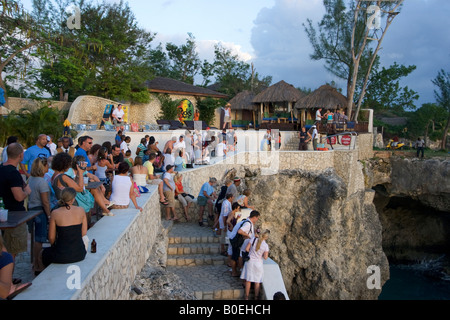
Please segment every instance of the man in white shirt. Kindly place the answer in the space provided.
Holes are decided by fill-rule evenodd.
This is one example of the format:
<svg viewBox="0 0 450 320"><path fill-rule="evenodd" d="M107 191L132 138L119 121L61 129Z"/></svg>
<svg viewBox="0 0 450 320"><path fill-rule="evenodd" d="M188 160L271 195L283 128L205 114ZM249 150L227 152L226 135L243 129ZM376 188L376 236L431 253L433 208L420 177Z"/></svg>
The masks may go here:
<svg viewBox="0 0 450 320"><path fill-rule="evenodd" d="M317 130L316 125L313 125L312 128L313 129L312 136L313 146L314 150L317 150L318 131Z"/></svg>
<svg viewBox="0 0 450 320"><path fill-rule="evenodd" d="M116 109L115 108L112 114L113 122L114 126L121 125L123 122L123 118L125 113L123 109L121 104L120 103Z"/></svg>
<svg viewBox="0 0 450 320"><path fill-rule="evenodd" d="M260 217L260 213L254 209L250 214L248 219L244 219L239 223L236 224L229 236L230 241L239 235L243 237L243 240L248 239L252 240L255 236L254 224L258 221ZM237 277L240 275L237 271L237 264L239 260L239 265L242 265L242 258L241 256L242 244L238 246L232 246L232 255L231 259L232 275L233 277Z"/></svg>
<svg viewBox="0 0 450 320"><path fill-rule="evenodd" d="M323 116L322 117L321 112L322 108L319 108L316 112L315 120L315 124L320 123L321 123Z"/></svg>
<svg viewBox="0 0 450 320"><path fill-rule="evenodd" d="M173 155L172 156L172 151L169 147L166 151L166 153L164 155L164 164L163 166L164 168L169 165L174 166L175 162L175 159Z"/></svg>
<svg viewBox="0 0 450 320"><path fill-rule="evenodd" d="M227 152L227 147L224 140L220 140L218 144L216 145L215 152L215 156L218 157L225 157Z"/></svg>
<svg viewBox="0 0 450 320"><path fill-rule="evenodd" d="M220 249L221 255L227 256L227 252L225 250L225 243L227 232L227 223L226 223L229 214L232 210L233 195L229 193L229 194L226 195L226 198L222 203L221 211L219 221L220 233L221 231L220 238Z"/></svg>
<svg viewBox="0 0 450 320"><path fill-rule="evenodd" d="M57 146L53 141L54 136L52 135L48 135L47 138L47 147L49 148L51 155L55 155L57 153L56 148L57 150Z"/></svg>
<svg viewBox="0 0 450 320"><path fill-rule="evenodd" d="M173 153L175 156L175 157L179 155L179 151L181 150L185 151L186 149L186 144L184 140L184 136L182 134L177 141L173 144Z"/></svg>

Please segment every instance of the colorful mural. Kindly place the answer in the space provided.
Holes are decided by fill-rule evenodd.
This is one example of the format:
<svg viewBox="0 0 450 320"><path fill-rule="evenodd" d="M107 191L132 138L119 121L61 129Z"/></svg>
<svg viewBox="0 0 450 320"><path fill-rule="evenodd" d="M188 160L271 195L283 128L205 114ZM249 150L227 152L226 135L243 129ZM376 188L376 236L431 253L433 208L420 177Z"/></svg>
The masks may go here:
<svg viewBox="0 0 450 320"><path fill-rule="evenodd" d="M177 108L178 108L178 120L183 124L185 124L185 121L192 121L194 116L194 106L189 100L185 99L183 100L182 100Z"/></svg>

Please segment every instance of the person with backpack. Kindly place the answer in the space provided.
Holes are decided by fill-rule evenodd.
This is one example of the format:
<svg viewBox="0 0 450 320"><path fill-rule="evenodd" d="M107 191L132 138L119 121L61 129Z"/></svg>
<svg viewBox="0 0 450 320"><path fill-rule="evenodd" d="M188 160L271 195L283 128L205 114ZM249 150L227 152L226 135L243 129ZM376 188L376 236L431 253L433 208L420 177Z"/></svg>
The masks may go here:
<svg viewBox="0 0 450 320"><path fill-rule="evenodd" d="M254 224L258 221L260 217L260 213L254 209L250 214L248 219L243 219L240 223L236 224L229 236L231 247L232 245L232 254L231 258L232 276L235 277L239 277L238 266L242 265L241 248L246 238L247 239L252 239L255 237Z"/></svg>

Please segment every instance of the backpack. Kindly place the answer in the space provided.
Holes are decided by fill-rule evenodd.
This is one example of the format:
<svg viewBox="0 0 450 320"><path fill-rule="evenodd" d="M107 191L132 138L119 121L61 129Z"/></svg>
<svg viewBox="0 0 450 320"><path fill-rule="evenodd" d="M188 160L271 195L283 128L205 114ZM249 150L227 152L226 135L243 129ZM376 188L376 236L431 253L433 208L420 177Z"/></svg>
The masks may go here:
<svg viewBox="0 0 450 320"><path fill-rule="evenodd" d="M234 238L230 239L230 244L231 244L233 248L240 248L244 242L244 239L243 235L242 235L237 232ZM243 220L239 228L239 229L243 227L243 226L246 222L250 222L250 221L246 219L247 220Z"/></svg>

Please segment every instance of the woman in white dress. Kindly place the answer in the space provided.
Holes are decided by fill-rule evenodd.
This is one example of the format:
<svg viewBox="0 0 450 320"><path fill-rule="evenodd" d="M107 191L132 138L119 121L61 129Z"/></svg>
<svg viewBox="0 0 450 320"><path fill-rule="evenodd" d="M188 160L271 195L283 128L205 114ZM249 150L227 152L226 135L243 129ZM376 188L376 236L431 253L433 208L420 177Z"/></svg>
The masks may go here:
<svg viewBox="0 0 450 320"><path fill-rule="evenodd" d="M251 284L254 283L254 288L256 300L259 298L260 284L263 280L264 273L263 266L263 259L265 260L268 258L269 248L266 242L269 236L270 232L269 230L265 230L260 236L259 238L254 238L249 241L246 247L246 251L249 252L249 259L244 265L241 275L241 279L245 280L245 299L248 300Z"/></svg>
<svg viewBox="0 0 450 320"><path fill-rule="evenodd" d="M132 201L136 209L142 211L142 208L138 206L136 199L136 195L134 191L134 185L132 179L128 174L129 168L129 164L126 162L120 162L118 169L118 174L116 174L112 183L112 188L111 201L114 202L112 209L127 209Z"/></svg>
<svg viewBox="0 0 450 320"><path fill-rule="evenodd" d="M143 162L141 157L137 155L134 161L134 165L131 169L131 174L133 179L133 183L134 181L138 187L146 187L147 185L147 181L148 171L147 167L143 166Z"/></svg>

